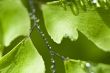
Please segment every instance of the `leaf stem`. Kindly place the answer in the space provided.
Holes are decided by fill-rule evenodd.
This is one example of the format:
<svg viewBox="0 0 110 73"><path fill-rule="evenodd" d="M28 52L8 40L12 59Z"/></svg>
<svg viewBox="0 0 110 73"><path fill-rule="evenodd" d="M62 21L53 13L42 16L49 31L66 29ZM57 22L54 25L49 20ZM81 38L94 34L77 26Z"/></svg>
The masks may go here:
<svg viewBox="0 0 110 73"><path fill-rule="evenodd" d="M34 4L32 0L29 0L29 3L31 11L30 15L32 23L33 23L33 26L31 31L30 34L30 36L35 26L37 30L41 36L44 41L45 44L48 49L49 52L51 57L51 65L52 63L51 67L52 73L56 73L56 63L54 57L55 56L57 56L64 60L64 56L62 56L58 53L53 50L52 49L51 44L50 46L49 42L46 37L44 33L41 29L38 23L38 18L36 16L36 10L34 6Z"/></svg>

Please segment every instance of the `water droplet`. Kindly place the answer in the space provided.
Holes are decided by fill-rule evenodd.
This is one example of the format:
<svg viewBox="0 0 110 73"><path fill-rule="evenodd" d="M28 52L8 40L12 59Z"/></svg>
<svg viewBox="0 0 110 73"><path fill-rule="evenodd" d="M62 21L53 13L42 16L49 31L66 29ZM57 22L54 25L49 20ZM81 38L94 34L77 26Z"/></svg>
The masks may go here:
<svg viewBox="0 0 110 73"><path fill-rule="evenodd" d="M48 42L45 38L45 43L48 44Z"/></svg>
<svg viewBox="0 0 110 73"><path fill-rule="evenodd" d="M110 0L106 0L106 4L109 8L110 6Z"/></svg>
<svg viewBox="0 0 110 73"><path fill-rule="evenodd" d="M40 29L40 27L41 26L37 25L37 28Z"/></svg>
<svg viewBox="0 0 110 73"><path fill-rule="evenodd" d="M87 11L86 5L84 0L80 0L80 3L79 1L81 8L85 11Z"/></svg>
<svg viewBox="0 0 110 73"><path fill-rule="evenodd" d="M92 69L92 63L87 62L86 61L84 70L88 73L95 73Z"/></svg>
<svg viewBox="0 0 110 73"><path fill-rule="evenodd" d="M40 33L41 34L43 34L42 30Z"/></svg>
<svg viewBox="0 0 110 73"><path fill-rule="evenodd" d="M99 1L97 0L92 0L92 3L97 3Z"/></svg>
<svg viewBox="0 0 110 73"><path fill-rule="evenodd" d="M89 73L95 73L93 71Z"/></svg>
<svg viewBox="0 0 110 73"><path fill-rule="evenodd" d="M52 69L56 66L53 65L51 65L51 69Z"/></svg>
<svg viewBox="0 0 110 73"><path fill-rule="evenodd" d="M86 67L91 67L91 64L90 63L86 63Z"/></svg>
<svg viewBox="0 0 110 73"><path fill-rule="evenodd" d="M32 9L32 12L35 13L37 11L34 9Z"/></svg>
<svg viewBox="0 0 110 73"><path fill-rule="evenodd" d="M61 56L61 59L63 60L67 59L63 56Z"/></svg>
<svg viewBox="0 0 110 73"><path fill-rule="evenodd" d="M36 20L37 24L40 20L38 19Z"/></svg>
<svg viewBox="0 0 110 73"><path fill-rule="evenodd" d="M32 16L32 13L30 11L29 16Z"/></svg>
<svg viewBox="0 0 110 73"><path fill-rule="evenodd" d="M105 3L108 1L106 0L101 0Z"/></svg>
<svg viewBox="0 0 110 73"><path fill-rule="evenodd" d="M101 6L97 1L96 6L97 7L101 7Z"/></svg>
<svg viewBox="0 0 110 73"><path fill-rule="evenodd" d="M51 45L50 47L49 45L49 49L52 49Z"/></svg>
<svg viewBox="0 0 110 73"><path fill-rule="evenodd" d="M76 4L75 3L71 3L70 6L72 13L77 16L79 14L79 10Z"/></svg>
<svg viewBox="0 0 110 73"><path fill-rule="evenodd" d="M52 73L55 73L56 71L55 65L51 65L50 70L51 68Z"/></svg>
<svg viewBox="0 0 110 73"><path fill-rule="evenodd" d="M54 69L53 68L52 73L55 73L57 71Z"/></svg>
<svg viewBox="0 0 110 73"><path fill-rule="evenodd" d="M49 48L50 46L48 43L47 47ZM52 50L51 52L53 52Z"/></svg>
<svg viewBox="0 0 110 73"><path fill-rule="evenodd" d="M31 19L35 20L37 18L35 17L37 16L33 15L32 14Z"/></svg>
<svg viewBox="0 0 110 73"><path fill-rule="evenodd" d="M98 2L100 6L101 7L107 10L110 8L110 4L109 6L110 1L108 0L99 0Z"/></svg>
<svg viewBox="0 0 110 73"><path fill-rule="evenodd" d="M51 57L51 62L54 63L55 63L54 59L52 58Z"/></svg>
<svg viewBox="0 0 110 73"><path fill-rule="evenodd" d="M44 33L41 34L44 38L45 34Z"/></svg>
<svg viewBox="0 0 110 73"><path fill-rule="evenodd" d="M52 73L55 73L56 71L55 66L55 62L53 58L51 60L52 64L51 67Z"/></svg>
<svg viewBox="0 0 110 73"><path fill-rule="evenodd" d="M54 52L52 51L50 51L51 56L55 56Z"/></svg>

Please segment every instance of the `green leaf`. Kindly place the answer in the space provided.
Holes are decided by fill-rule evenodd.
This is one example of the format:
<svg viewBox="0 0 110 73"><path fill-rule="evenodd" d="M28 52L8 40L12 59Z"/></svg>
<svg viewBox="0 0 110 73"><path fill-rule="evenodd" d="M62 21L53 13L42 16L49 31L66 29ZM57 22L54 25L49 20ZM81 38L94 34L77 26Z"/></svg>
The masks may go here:
<svg viewBox="0 0 110 73"><path fill-rule="evenodd" d="M64 64L66 73L109 73L110 71L110 65L100 63L96 64L93 64L92 62L92 64L85 61L76 60L70 59L68 59L64 61Z"/></svg>
<svg viewBox="0 0 110 73"><path fill-rule="evenodd" d="M44 62L42 58L39 54L35 47L34 46L30 38L26 38L20 42L16 47L12 49L9 53L2 57L2 59L0 61L0 69L1 73L45 73L45 69Z"/></svg>
<svg viewBox="0 0 110 73"><path fill-rule="evenodd" d="M86 73L82 67L81 66L80 61L70 60L66 60L64 61L65 69L66 73ZM83 63L82 66L84 66Z"/></svg>
<svg viewBox="0 0 110 73"><path fill-rule="evenodd" d="M30 25L30 21L29 17L28 12L24 6L23 5L21 1L22 0L13 0L15 1L11 0L0 0L0 43L1 41L4 46L9 46L10 42L12 41L19 36L23 35L24 36L30 35L29 34Z"/></svg>
<svg viewBox="0 0 110 73"><path fill-rule="evenodd" d="M43 15L45 23L45 24L47 31L51 37L55 42L59 44L63 38L64 37L68 37L73 41L77 40L78 38L78 31L80 31L82 33L97 46L103 50L106 51L110 51L110 44L109 46L110 40L110 30L109 28L104 22L94 7L87 7L87 11L86 12L81 9L82 8L77 7L79 10L79 15L75 16L73 13L74 10L70 10L72 9L68 6L67 6L65 11L63 7L62 7L56 3L50 3L46 4L43 4L42 7ZM75 10L76 12L76 9Z"/></svg>
<svg viewBox="0 0 110 73"><path fill-rule="evenodd" d="M65 37L70 36L68 37L72 40L76 40L78 37L78 33L76 27L78 27L74 24L77 22L77 19L73 17L73 15L70 9L68 9L65 11L62 7L55 5L42 5L42 7L44 18L46 28L48 32L51 37L55 42L60 43L63 37ZM73 21L74 19L74 23Z"/></svg>

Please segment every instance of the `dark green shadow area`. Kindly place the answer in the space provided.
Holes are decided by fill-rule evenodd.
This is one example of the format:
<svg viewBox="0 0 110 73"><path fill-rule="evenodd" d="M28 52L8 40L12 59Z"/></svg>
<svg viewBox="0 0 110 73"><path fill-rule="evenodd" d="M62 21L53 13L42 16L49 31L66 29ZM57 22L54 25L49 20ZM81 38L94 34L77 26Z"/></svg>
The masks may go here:
<svg viewBox="0 0 110 73"><path fill-rule="evenodd" d="M3 52L3 56L4 55L11 51L14 47L18 45L21 40L22 42L22 39L26 37L23 36L20 36L18 37L12 41L10 45L9 46L4 48Z"/></svg>
<svg viewBox="0 0 110 73"><path fill-rule="evenodd" d="M101 63L110 64L110 54L109 52L105 52L100 49L97 47L81 33L79 31L79 36L78 40L74 42L70 41L71 40L67 38L63 39L62 43L61 44L57 44L54 42L53 41L50 37L49 35L46 35L47 39L48 39L50 44L54 50L62 55L66 56L64 57L69 57L74 59L78 59L86 61L88 61L96 63ZM45 62L46 68L46 73L51 73L50 71L50 67L51 63L50 62L50 56L48 51L43 40L35 28L34 31L32 33L32 37L31 37L36 48L43 57L43 58ZM55 59L56 59L57 73L62 73L60 72L64 73L64 69L63 62L60 58L56 56ZM44 33L46 34L48 33Z"/></svg>
<svg viewBox="0 0 110 73"><path fill-rule="evenodd" d="M61 52L64 52L65 57L66 55L70 57L70 58L83 60L87 61L91 61L97 63L105 63L110 64L110 58L109 60L110 56L110 53L109 52L105 52L99 48L93 43L89 40L81 33L79 31L79 37L77 41L73 42L72 42L68 39L64 39L60 45L58 46L62 48L59 48L64 50Z"/></svg>

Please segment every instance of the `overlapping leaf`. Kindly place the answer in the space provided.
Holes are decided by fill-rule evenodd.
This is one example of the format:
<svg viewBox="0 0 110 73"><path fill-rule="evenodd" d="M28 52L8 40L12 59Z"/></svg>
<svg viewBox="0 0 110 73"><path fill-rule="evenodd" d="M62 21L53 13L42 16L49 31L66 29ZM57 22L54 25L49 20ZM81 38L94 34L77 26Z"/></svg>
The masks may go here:
<svg viewBox="0 0 110 73"><path fill-rule="evenodd" d="M110 71L110 65L100 63L98 64L91 64L87 62L78 60L69 59L64 61L65 69L66 73L109 73Z"/></svg>
<svg viewBox="0 0 110 73"><path fill-rule="evenodd" d="M76 27L77 27L76 24L78 21L77 17L74 18L72 13L70 9L67 9L66 11L61 7L57 5L43 5L42 8L43 11L45 24L48 32L51 37L55 42L60 43L63 37L65 37L70 36L68 37L72 39L70 40L76 40L78 37L78 33ZM73 21L74 19L74 23Z"/></svg>
<svg viewBox="0 0 110 73"><path fill-rule="evenodd" d="M11 0L0 0L0 45L3 45L8 46L10 43L12 41L19 36L22 35L24 36L29 35L30 23L30 22L27 10L26 9L23 5L21 1L22 0L13 0L15 1Z"/></svg>
<svg viewBox="0 0 110 73"><path fill-rule="evenodd" d="M44 62L42 58L37 51L32 42L30 39L31 38L27 38L23 40L14 48L7 54L3 57L2 58L0 61L0 69L1 73L45 73L45 69Z"/></svg>
<svg viewBox="0 0 110 73"><path fill-rule="evenodd" d="M42 9L44 18L45 24L47 31L53 40L57 43L61 43L61 41L63 38L64 37L68 37L72 40L77 40L78 36L78 31L82 32L84 35L96 45L100 48L105 51L110 51L110 44L109 46L110 40L110 30L109 28L104 22L101 18L97 11L93 8L95 7L89 7L87 11L82 11L82 10L80 7L79 10L80 12L78 16L73 15L73 14L69 6L65 7L67 8L66 10L62 7L57 4L48 4L50 3L42 5Z"/></svg>
<svg viewBox="0 0 110 73"><path fill-rule="evenodd" d="M0 55L1 53L2 47L5 46L9 46L12 41L16 38L23 35L24 36L28 36L30 33L30 21L29 17L28 12L24 6L23 5L21 1L22 0L0 0ZM45 69L44 62L42 58L37 51L32 42L30 38L25 38L25 39L21 41L18 45L14 45L17 47L14 48L9 52L5 55L0 58L0 73L45 73Z"/></svg>

